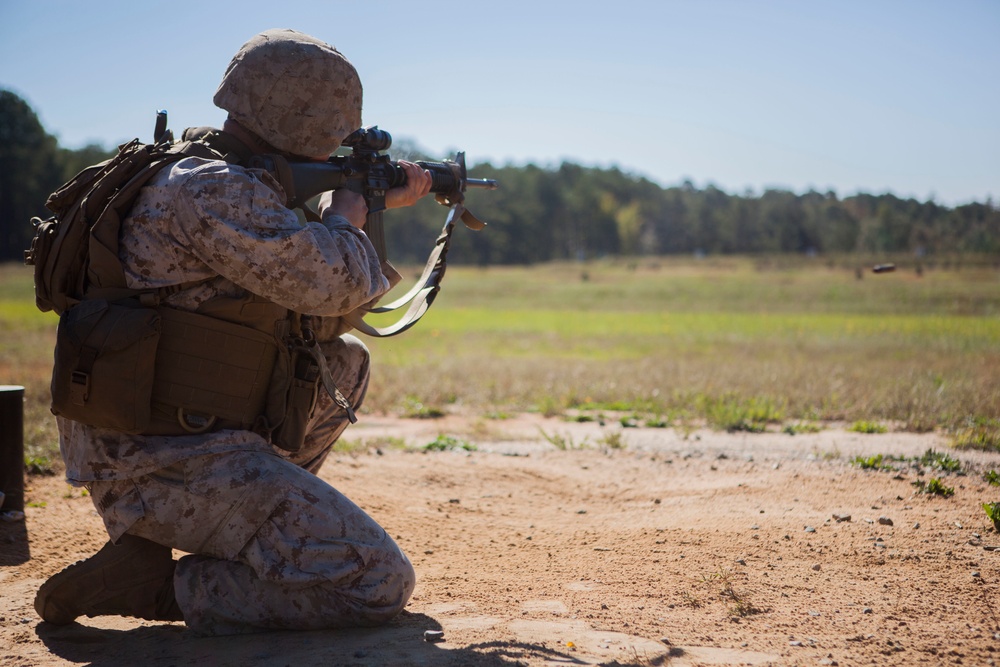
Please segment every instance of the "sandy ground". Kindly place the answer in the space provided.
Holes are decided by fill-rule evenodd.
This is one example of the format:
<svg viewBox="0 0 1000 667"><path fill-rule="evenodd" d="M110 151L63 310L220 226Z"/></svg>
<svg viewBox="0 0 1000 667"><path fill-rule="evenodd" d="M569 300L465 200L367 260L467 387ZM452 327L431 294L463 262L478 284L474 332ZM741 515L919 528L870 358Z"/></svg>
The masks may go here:
<svg viewBox="0 0 1000 667"><path fill-rule="evenodd" d="M320 474L377 518L410 554L419 576L408 610L386 628L329 632L272 633L236 638L195 639L181 624L157 624L120 618L97 618L57 629L40 622L31 607L35 590L47 576L98 549L107 537L90 501L57 477L30 478L26 522L0 524L0 665L235 665L768 665L991 665L1000 658L1000 539L979 505L1000 499L1000 488L986 486L981 472L1000 467L1000 455L951 452L967 464L968 475L943 478L956 492L950 499L919 494L912 483L935 474L905 465L901 471L866 472L848 463L855 455L892 454L918 457L929 448L947 451L947 442L933 434L862 435L831 427L817 434L731 434L577 424L527 415L495 423L457 417L428 421L369 417L350 434L374 443L397 437L418 448L445 432L477 445L476 451L420 452L390 448L330 458ZM443 642L424 642L425 630L442 630Z"/></svg>

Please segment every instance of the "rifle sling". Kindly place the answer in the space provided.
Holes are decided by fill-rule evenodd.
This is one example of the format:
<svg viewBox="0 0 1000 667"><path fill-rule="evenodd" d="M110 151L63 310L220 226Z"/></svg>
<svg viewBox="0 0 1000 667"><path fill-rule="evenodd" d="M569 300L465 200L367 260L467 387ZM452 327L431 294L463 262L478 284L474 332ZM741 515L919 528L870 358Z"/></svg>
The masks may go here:
<svg viewBox="0 0 1000 667"><path fill-rule="evenodd" d="M440 285L446 269L446 258L456 220L461 218L465 211L461 203L456 203L451 208L441 232L428 258L422 274L416 283L405 295L385 306L360 308L344 316L344 320L357 330L374 337L389 337L407 330L419 321L429 308L440 289ZM369 313L383 314L397 310L407 304L411 304L405 314L395 323L386 327L374 327L365 322L363 316Z"/></svg>

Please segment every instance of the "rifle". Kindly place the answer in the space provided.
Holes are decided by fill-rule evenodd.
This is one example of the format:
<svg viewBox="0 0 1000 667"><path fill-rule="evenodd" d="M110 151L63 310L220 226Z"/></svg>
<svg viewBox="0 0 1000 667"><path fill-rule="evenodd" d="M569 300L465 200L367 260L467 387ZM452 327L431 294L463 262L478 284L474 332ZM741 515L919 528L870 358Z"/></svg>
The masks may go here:
<svg viewBox="0 0 1000 667"><path fill-rule="evenodd" d="M345 187L362 195L368 207L368 213L364 229L376 250L386 276L393 287L402 278L387 260L383 220L387 190L407 184L405 170L383 152L391 147L391 134L374 126L356 130L341 143L351 149L351 155L333 156L322 162L296 162L279 155L259 155L252 158L247 166L267 170L281 183L287 195L289 208L301 208L308 219L318 221L320 217L308 207L307 201L320 193ZM441 162L417 161L417 165L431 173L432 181L431 191L437 202L450 208L445 224L428 259L421 277L407 294L387 305L366 307L364 312L379 313L392 312L409 303L410 308L397 323L388 327L376 328L364 322L360 313L352 313L344 318L358 330L377 337L391 336L406 330L422 317L438 293L446 266L446 257L455 220L460 219L469 229L480 230L487 226L463 206L467 188L498 189L497 180L470 178L467 174L464 152L458 152L455 159Z"/></svg>

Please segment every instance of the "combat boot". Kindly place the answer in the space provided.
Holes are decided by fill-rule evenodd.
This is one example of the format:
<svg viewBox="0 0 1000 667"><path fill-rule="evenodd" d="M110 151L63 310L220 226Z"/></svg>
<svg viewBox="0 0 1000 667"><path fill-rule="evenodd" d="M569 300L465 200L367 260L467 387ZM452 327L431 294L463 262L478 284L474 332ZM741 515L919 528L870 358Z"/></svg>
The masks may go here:
<svg viewBox="0 0 1000 667"><path fill-rule="evenodd" d="M43 620L58 625L71 623L80 616L120 615L160 621L182 621L183 616L176 602L173 585L173 576L176 565L170 548L139 537L125 534L118 545L109 542L93 556L69 566L51 577L40 587L34 602L35 610Z"/></svg>

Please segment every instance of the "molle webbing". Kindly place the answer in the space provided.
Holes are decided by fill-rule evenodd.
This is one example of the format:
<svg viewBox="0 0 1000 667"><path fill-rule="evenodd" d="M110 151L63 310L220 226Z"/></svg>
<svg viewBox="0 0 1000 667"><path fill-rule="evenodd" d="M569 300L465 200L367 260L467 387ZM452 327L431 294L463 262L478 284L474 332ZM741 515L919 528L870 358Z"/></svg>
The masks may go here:
<svg viewBox="0 0 1000 667"><path fill-rule="evenodd" d="M274 335L214 318L161 306L161 337L156 356L156 371L153 384L151 433L167 426L176 434L178 426L192 432L226 427L250 429L263 412L278 350ZM183 415L189 415L196 421L184 420Z"/></svg>

